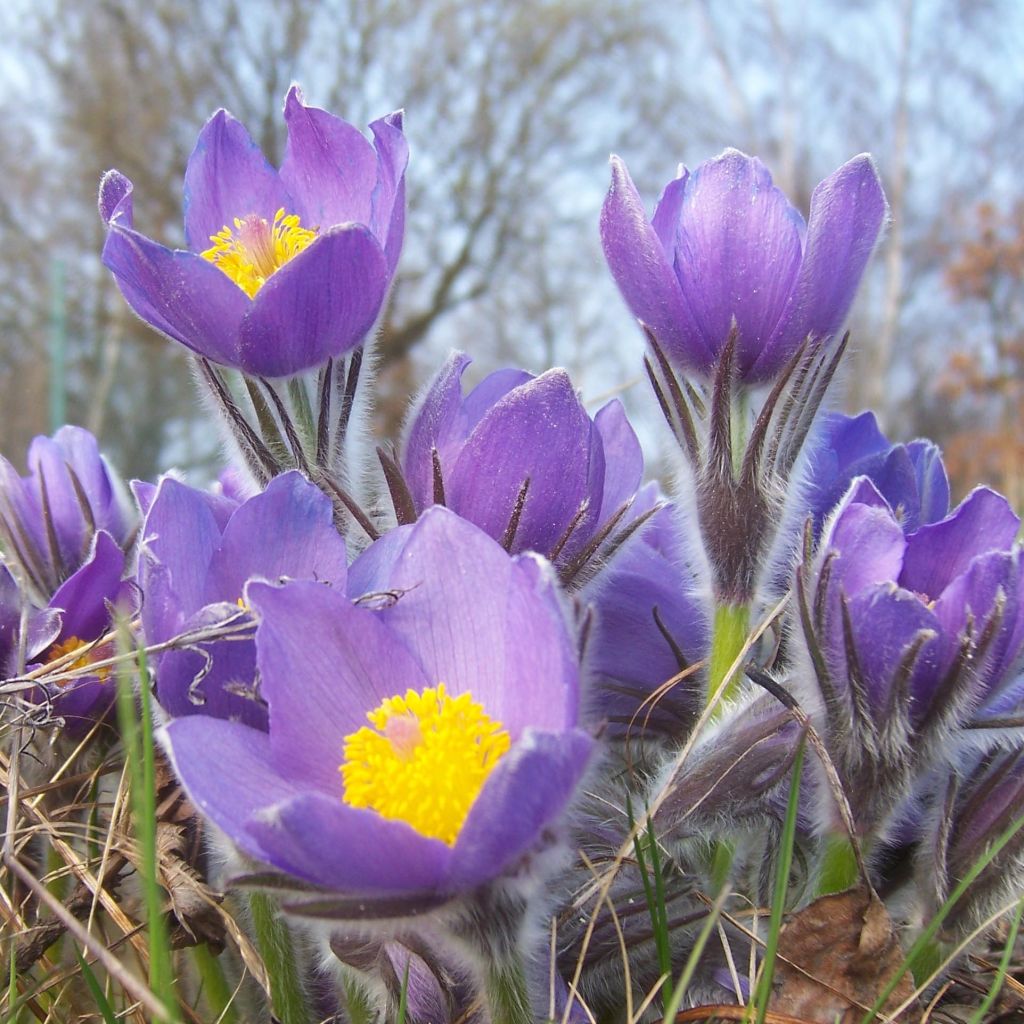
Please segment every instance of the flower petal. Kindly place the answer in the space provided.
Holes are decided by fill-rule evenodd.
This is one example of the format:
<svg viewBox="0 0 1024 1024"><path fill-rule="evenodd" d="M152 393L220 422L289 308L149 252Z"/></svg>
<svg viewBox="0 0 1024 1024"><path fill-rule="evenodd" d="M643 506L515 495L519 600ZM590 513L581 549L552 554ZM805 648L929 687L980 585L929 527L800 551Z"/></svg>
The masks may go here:
<svg viewBox="0 0 1024 1024"><path fill-rule="evenodd" d="M559 735L527 730L491 773L473 805L456 841L448 874L449 884L455 889L469 888L495 878L539 841L541 832L563 814L585 771L594 746L592 738L579 730Z"/></svg>
<svg viewBox="0 0 1024 1024"><path fill-rule="evenodd" d="M332 505L323 492L295 470L274 478L263 491L240 506L228 522L217 550L211 558L205 588L204 605L220 601L234 602L241 597L246 583L250 578L259 577L276 583L280 578L307 579L328 583L344 591L347 563L345 542L334 526Z"/></svg>
<svg viewBox="0 0 1024 1024"><path fill-rule="evenodd" d="M203 716L189 716L172 721L162 732L163 744L169 751L175 772L193 804L206 814L226 835L251 856L269 863L275 862L247 826L254 815L266 808L296 796L296 788L273 769L267 734L246 726Z"/></svg>
<svg viewBox="0 0 1024 1024"><path fill-rule="evenodd" d="M320 583L296 581L280 587L250 582L246 596L260 618L256 641L262 695L270 707L271 758L278 771L306 787L341 796L342 789L340 773L345 737L365 724L367 714L388 697L413 689L419 691L442 680L427 680L413 656L383 621L381 613L352 605L343 595Z"/></svg>
<svg viewBox="0 0 1024 1024"><path fill-rule="evenodd" d="M487 412L465 442L445 487L448 506L498 540L504 536L524 482L529 479L529 487L513 541L513 551L532 550L546 553L552 550L589 495L603 493L603 468L598 481L591 479L592 460L601 456L593 443L592 424L564 371L553 370L513 390ZM599 510L592 506L575 533L584 538L596 522Z"/></svg>
<svg viewBox="0 0 1024 1024"><path fill-rule="evenodd" d="M406 202L405 173L409 155L408 144L403 131L403 113L398 111L370 124L378 159L379 180L373 195L372 212L370 226L384 248L389 274L394 275L400 254L404 237L405 209Z"/></svg>
<svg viewBox="0 0 1024 1024"><path fill-rule="evenodd" d="M697 372L706 370L712 362L713 355L684 300L678 279L655 230L648 222L642 202L625 166L618 157L612 156L612 183L602 209L600 226L603 249L611 272L628 306L635 316L649 327L671 358Z"/></svg>
<svg viewBox="0 0 1024 1024"><path fill-rule="evenodd" d="M407 892L436 888L444 878L452 852L443 842L419 834L404 822L385 819L374 811L350 807L341 800L339 775L339 796L335 798L316 792L303 793L284 803L261 811L247 824L248 832L266 852L266 858L275 866L314 883L356 893L363 891Z"/></svg>
<svg viewBox="0 0 1024 1024"><path fill-rule="evenodd" d="M288 376L313 368L358 346L374 324L386 294L388 275L383 251L367 226L347 223L329 230L267 280L241 324L237 366L249 374L270 377Z"/></svg>
<svg viewBox="0 0 1024 1024"><path fill-rule="evenodd" d="M753 368L753 378L766 380L783 364L808 335L823 339L834 335L845 320L866 265L880 236L888 208L877 170L867 154L852 159L819 184L812 195L809 220L802 263L785 312Z"/></svg>
<svg viewBox="0 0 1024 1024"><path fill-rule="evenodd" d="M322 109L305 106L299 88L292 85L286 97L284 114L288 135L280 176L293 197L304 226L325 229L346 222L371 223L372 197L378 182L378 158L373 146L355 127ZM386 240L378 235L382 248Z"/></svg>
<svg viewBox="0 0 1024 1024"><path fill-rule="evenodd" d="M276 171L253 140L244 126L222 108L211 117L201 131L186 168L184 184L184 212L186 243L193 252L199 253L210 247L211 237L226 227L231 228L236 220L254 214L272 223L277 210L283 208L292 213L292 202Z"/></svg>
<svg viewBox="0 0 1024 1024"><path fill-rule="evenodd" d="M738 362L741 374L747 378L752 366L762 358L782 315L801 264L804 221L781 190L774 186L770 174L760 161L731 149L693 171L687 183L674 266L686 301L708 346L717 354L724 347L734 320L739 332Z"/></svg>
<svg viewBox="0 0 1024 1024"><path fill-rule="evenodd" d="M237 331L251 303L247 295L231 280L211 263L190 252L168 249L135 232L113 223L110 228L102 255L103 264L114 274L123 295L136 314L157 330L197 353L223 365L237 367Z"/></svg>
<svg viewBox="0 0 1024 1024"><path fill-rule="evenodd" d="M94 537L90 558L55 592L49 607L63 609L61 630L58 639L67 639L73 636L88 641L96 639L110 628L110 616L105 602L117 603L125 564L124 553L109 534L101 530Z"/></svg>
<svg viewBox="0 0 1024 1024"><path fill-rule="evenodd" d="M902 573L898 577L901 586L932 598L938 598L952 581L965 572L974 558L987 552L1009 549L1013 544L1020 526L1020 521L1004 497L987 488L979 487L945 520L923 527L907 539L907 549Z"/></svg>
<svg viewBox="0 0 1024 1024"><path fill-rule="evenodd" d="M617 399L613 399L600 409L593 420L602 443L605 467L603 492L600 508L600 516L602 520L613 514L622 504L634 496L642 484L644 467L642 449L621 402Z"/></svg>
<svg viewBox="0 0 1024 1024"><path fill-rule="evenodd" d="M513 561L494 540L447 509L438 506L428 509L408 533L408 540L386 583L404 593L392 606L382 608L378 615L417 655L431 686L443 681L451 694L470 691L492 717L499 719L514 739L528 726L557 731L575 724L578 682L575 653L560 610L556 584L550 571L540 572L537 561L529 557Z"/></svg>

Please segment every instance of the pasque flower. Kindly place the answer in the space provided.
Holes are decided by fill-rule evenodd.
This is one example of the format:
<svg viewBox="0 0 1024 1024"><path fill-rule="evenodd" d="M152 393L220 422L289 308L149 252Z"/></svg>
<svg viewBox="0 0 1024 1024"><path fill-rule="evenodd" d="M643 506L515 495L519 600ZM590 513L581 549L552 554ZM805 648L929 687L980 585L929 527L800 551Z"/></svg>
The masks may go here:
<svg viewBox="0 0 1024 1024"><path fill-rule="evenodd" d="M921 438L906 444L894 444L883 435L872 412L868 411L852 417L837 413L825 415L810 461L804 500L819 532L826 517L839 503L853 479L859 476L867 476L893 510L906 532L914 532L921 526L943 519L949 511L950 489L938 446Z"/></svg>
<svg viewBox="0 0 1024 1024"><path fill-rule="evenodd" d="M259 620L256 644L263 696L269 705L269 733L238 722L197 715L176 720L166 728L166 741L179 775L192 800L249 856L295 879L364 895L424 893L456 894L498 877L540 843L566 810L589 759L593 741L576 727L578 684L576 658L549 567L532 556L511 557L477 528L441 508L428 510L415 525L398 528L370 547L350 569L350 593L367 592L353 603L336 589L315 582L249 583L245 594Z"/></svg>
<svg viewBox="0 0 1024 1024"><path fill-rule="evenodd" d="M454 352L415 406L402 438L401 466L416 513L438 502L474 523L513 552L538 551L564 567L596 540L635 519L629 507L643 479L643 459L640 445L617 399L589 417L564 370L550 370L537 378L523 370L505 369L491 374L464 396L460 380L471 359Z"/></svg>
<svg viewBox="0 0 1024 1024"><path fill-rule="evenodd" d="M19 589L12 590L13 579L5 573L4 592L28 611L24 650L25 670L36 670L53 663L57 682L41 684L30 696L42 702L75 733L103 714L113 701L114 688L105 669L94 675L84 671L91 663L111 655L111 650L94 646L111 629L110 608L134 604L134 586L122 578L126 575L126 552L134 541L137 515L122 482L101 457L95 437L80 427L64 426L51 437L35 437L28 450L28 475L22 478L6 459L0 458L0 546L17 576ZM11 625L1 629L13 632L16 612L10 607ZM13 660L9 658L4 670L14 671Z"/></svg>
<svg viewBox="0 0 1024 1024"><path fill-rule="evenodd" d="M761 161L729 148L690 173L684 168L666 187L650 222L623 161L612 157L612 184L602 211L601 236L609 267L631 311L648 329L672 362L690 373L710 374L725 346L734 323L738 333L737 366L742 379L750 384L772 379L807 337L821 343L835 334L843 323L886 216L886 200L870 157L855 157L819 184L812 195L808 224L773 182Z"/></svg>
<svg viewBox="0 0 1024 1024"><path fill-rule="evenodd" d="M273 479L263 492L242 503L193 489L167 476L160 483L146 515L140 554L139 578L144 597L142 616L145 641L156 645L218 624L247 618L243 595L248 579L311 579L344 589L347 567L345 543L334 527L332 504L321 491L293 470ZM196 642L159 654L155 660L157 699L171 717L197 714L240 721L266 730L266 709L256 685L256 648L251 636L236 635L209 642Z"/></svg>
<svg viewBox="0 0 1024 1024"><path fill-rule="evenodd" d="M907 533L881 494L865 477L857 479L827 525L814 563L798 573L797 598L810 656L807 673L797 673L795 679L815 678L827 741L859 824L866 832L879 826L915 776L937 758L957 758L956 730L971 719L997 716L1016 706L1024 693L1018 663L1024 643L1024 608L1020 554L1014 543L1020 522L1004 498L989 489L977 488L949 517Z"/></svg>
<svg viewBox="0 0 1024 1024"><path fill-rule="evenodd" d="M133 310L154 328L211 361L258 376L282 377L310 369L357 346L375 322L394 273L404 233L404 175L408 152L399 113L372 123L373 145L354 127L322 110L304 105L299 89L291 87L284 103L288 138L281 170L273 169L240 122L223 110L216 112L202 130L185 172L185 250L169 250L133 228L132 183L116 170L108 172L100 185L100 212L109 229L102 256Z"/></svg>

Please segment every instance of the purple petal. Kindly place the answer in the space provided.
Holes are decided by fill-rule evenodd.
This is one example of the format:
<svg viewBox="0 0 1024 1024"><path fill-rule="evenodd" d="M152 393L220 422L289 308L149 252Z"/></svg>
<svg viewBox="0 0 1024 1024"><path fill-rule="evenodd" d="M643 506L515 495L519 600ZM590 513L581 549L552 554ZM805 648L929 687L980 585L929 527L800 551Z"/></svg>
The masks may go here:
<svg viewBox="0 0 1024 1024"><path fill-rule="evenodd" d="M615 398L599 410L593 421L602 441L605 465L603 494L600 507L601 518L605 519L636 494L642 483L644 465L642 449L621 402Z"/></svg>
<svg viewBox="0 0 1024 1024"><path fill-rule="evenodd" d="M271 752L274 764L286 777L301 781L303 786L341 795L342 785L338 769L342 762L345 737L367 723L365 716L387 698L411 689L419 691L442 680L428 680L400 638L393 635L380 614L351 604L344 596L321 584L302 581L279 587L257 582L249 584L246 595L261 619L256 640L262 694L270 706Z"/></svg>
<svg viewBox="0 0 1024 1024"><path fill-rule="evenodd" d="M221 601L235 602L242 595L246 582L255 576L276 582L281 577L329 582L343 592L345 585L347 562L345 543L334 525L332 504L322 491L294 470L273 479L264 491L240 506L225 528L219 547L210 561L203 604Z"/></svg>
<svg viewBox="0 0 1024 1024"><path fill-rule="evenodd" d="M655 209L651 224L661 244L670 267L674 265L679 228L689 173L685 167L680 166L677 177L667 184Z"/></svg>
<svg viewBox="0 0 1024 1024"><path fill-rule="evenodd" d="M764 164L735 150L727 150L719 157L703 164L688 178L674 266L686 301L705 340L716 352L724 347L734 320L739 330L739 367L745 377L760 358L764 359L800 267L804 226L802 218L773 182Z"/></svg>
<svg viewBox="0 0 1024 1024"><path fill-rule="evenodd" d="M101 180L99 195L99 208L100 214L105 223L109 224L114 221L125 227L131 228L133 223L132 193L134 184L118 170L108 170Z"/></svg>
<svg viewBox="0 0 1024 1024"><path fill-rule="evenodd" d="M827 540L827 549L838 553L832 571L831 581L833 586L840 586L847 595L851 596L872 585L897 580L903 565L906 542L902 530L888 509L858 503L847 505L836 518Z"/></svg>
<svg viewBox="0 0 1024 1024"><path fill-rule="evenodd" d="M752 368L755 379L766 379L780 367L808 335L823 339L833 336L845 320L866 265L879 237L887 212L887 202L871 157L863 154L849 161L818 185L812 195L809 220L803 258L788 306L763 353Z"/></svg>
<svg viewBox="0 0 1024 1024"><path fill-rule="evenodd" d="M409 1019L417 1024L446 1024L453 1019L448 997L437 976L425 960L400 942L388 940L383 947L396 978L407 983L406 992Z"/></svg>
<svg viewBox="0 0 1024 1024"><path fill-rule="evenodd" d="M528 730L495 767L473 805L455 843L448 878L453 888L462 889L477 885L496 877L536 843L542 830L555 822L566 809L585 770L594 746L592 738L578 730L559 735Z"/></svg>
<svg viewBox="0 0 1024 1024"><path fill-rule="evenodd" d="M210 248L211 237L226 227L231 228L236 220L255 214L272 224L276 211L282 208L293 213L289 195L278 175L242 124L222 109L217 111L203 127L187 165L184 184L185 234L188 247L198 253Z"/></svg>
<svg viewBox="0 0 1024 1024"><path fill-rule="evenodd" d="M949 481L941 456L941 450L934 444L925 440L916 440L906 446L917 477L917 486L920 499L920 524L924 525L937 522L947 516L949 511L950 493Z"/></svg>
<svg viewBox="0 0 1024 1024"><path fill-rule="evenodd" d="M74 637L84 640L96 639L109 629L110 619L106 601L115 603L119 595L125 560L124 553L107 533L101 531L96 534L89 559L56 592L50 602L50 607L63 610L61 630L58 639L63 640Z"/></svg>
<svg viewBox="0 0 1024 1024"><path fill-rule="evenodd" d="M145 522L140 560L140 582L144 592L143 615L144 632L149 643L164 642L179 632L185 620L205 604L206 579L209 563L220 541L220 530L208 497L170 477L161 480Z"/></svg>
<svg viewBox="0 0 1024 1024"><path fill-rule="evenodd" d="M408 542L413 525L403 525L390 530L364 550L348 569L348 593L354 600L372 594L384 594L390 587L395 564Z"/></svg>
<svg viewBox="0 0 1024 1024"><path fill-rule="evenodd" d="M1005 550L1012 547L1021 523L1005 498L990 489L980 487L972 492L951 516L941 522L924 526L908 538L903 570L899 580L901 586L936 599L955 578L965 572L973 558L990 551Z"/></svg>
<svg viewBox="0 0 1024 1024"><path fill-rule="evenodd" d="M445 508L433 506L409 530L407 543L386 584L405 591L394 605L380 610L379 617L415 651L431 686L443 681L453 695L470 691L491 716L501 721L514 739L528 726L557 731L575 724L578 700L575 652L559 609L556 583L549 572L541 574L532 558L513 561L495 541Z"/></svg>
<svg viewBox="0 0 1024 1024"><path fill-rule="evenodd" d="M591 476L591 459L597 457L592 444L592 424L564 371L550 371L511 392L489 410L468 438L446 483L447 505L497 539L504 536L524 482L529 478L529 487L514 539L513 550L552 551L586 498L601 495L604 480L595 483ZM578 532L583 536L596 520L598 510L592 506Z"/></svg>
<svg viewBox="0 0 1024 1024"><path fill-rule="evenodd" d="M402 462L404 474L419 512L433 503L433 449L438 449L443 471L450 468L458 445L464 438L466 432L460 428L462 399L461 376L472 359L462 352L452 352L416 403L410 415L402 443Z"/></svg>
<svg viewBox="0 0 1024 1024"><path fill-rule="evenodd" d="M611 160L612 183L602 209L600 226L603 249L611 272L627 304L634 315L649 327L669 355L686 367L700 372L708 368L714 356L686 304L675 272L655 231L648 222L642 202L624 164L614 155Z"/></svg>
<svg viewBox="0 0 1024 1024"><path fill-rule="evenodd" d="M515 389L536 379L534 375L522 369L510 368L503 368L489 374L468 393L463 402L461 427L463 439L467 437L494 405Z"/></svg>
<svg viewBox="0 0 1024 1024"><path fill-rule="evenodd" d="M394 274L401 251L404 235L405 207L405 173L409 155L408 144L403 131L403 114L398 111L370 124L378 159L379 181L373 195L373 209L370 225L384 249L389 275Z"/></svg>
<svg viewBox="0 0 1024 1024"><path fill-rule="evenodd" d="M377 318L387 289L388 273L382 249L367 227L349 223L330 229L268 279L258 292L251 309L242 321L237 366L251 374L269 377L289 376L319 365L346 352L361 343Z"/></svg>
<svg viewBox="0 0 1024 1024"><path fill-rule="evenodd" d="M296 796L296 788L272 768L268 738L264 733L246 726L203 716L192 716L175 720L167 726L162 737L171 757L177 775L193 804L206 814L229 838L253 857L271 863L272 859L246 825L253 816L266 808Z"/></svg>
<svg viewBox="0 0 1024 1024"><path fill-rule="evenodd" d="M352 892L382 891L395 893L436 888L444 879L452 851L443 843L420 834L404 822L385 819L374 811L353 808L341 801L339 775L339 794L337 798L318 793L303 793L284 803L264 810L248 823L248 832L267 853L268 862L292 874L318 884Z"/></svg>
<svg viewBox="0 0 1024 1024"><path fill-rule="evenodd" d="M125 298L136 314L157 330L199 354L224 365L237 366L237 332L251 303L246 293L213 264L190 252L168 249L131 230L112 224L102 254L103 263L112 271Z"/></svg>
<svg viewBox="0 0 1024 1024"><path fill-rule="evenodd" d="M284 114L288 135L280 176L292 195L304 226L325 230L335 225L351 222L367 225L371 223L372 198L378 183L378 159L374 148L356 128L339 118L321 109L304 105L300 90L293 85L286 97ZM378 235L382 248L385 239Z"/></svg>

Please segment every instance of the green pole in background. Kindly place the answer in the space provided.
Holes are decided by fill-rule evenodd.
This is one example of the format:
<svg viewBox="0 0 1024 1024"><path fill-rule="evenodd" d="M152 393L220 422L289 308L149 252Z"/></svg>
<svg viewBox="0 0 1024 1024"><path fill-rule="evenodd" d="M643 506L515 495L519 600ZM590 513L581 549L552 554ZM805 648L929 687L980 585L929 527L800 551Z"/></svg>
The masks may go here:
<svg viewBox="0 0 1024 1024"><path fill-rule="evenodd" d="M54 432L66 422L66 363L67 335L65 266L62 260L56 259L51 262L50 286L51 298L49 350L50 367L49 382L49 409L50 433Z"/></svg>

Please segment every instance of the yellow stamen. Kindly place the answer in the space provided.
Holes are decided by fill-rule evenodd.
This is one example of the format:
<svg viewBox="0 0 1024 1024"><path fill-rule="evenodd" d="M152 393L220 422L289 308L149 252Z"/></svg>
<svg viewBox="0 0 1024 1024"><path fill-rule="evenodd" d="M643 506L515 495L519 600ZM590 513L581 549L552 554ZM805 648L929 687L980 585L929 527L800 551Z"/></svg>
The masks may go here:
<svg viewBox="0 0 1024 1024"><path fill-rule="evenodd" d="M88 668L93 662L103 660L111 656L109 647L91 648L91 643L75 636L71 636L51 646L46 655L45 662L49 664L64 658L73 652L85 648L90 648L81 657L60 665L60 673L68 673ZM96 669L95 675L99 681L105 682L110 674L110 666ZM55 681L58 686L66 686L76 681L80 676L59 679Z"/></svg>
<svg viewBox="0 0 1024 1024"><path fill-rule="evenodd" d="M352 807L373 809L388 819L405 821L421 834L454 844L470 809L493 768L510 747L510 735L468 692L452 698L441 685L388 698L366 716L374 728L362 727L344 739L344 762L339 769L344 779L344 801Z"/></svg>
<svg viewBox="0 0 1024 1024"><path fill-rule="evenodd" d="M272 225L264 218L254 214L235 219L233 228L227 225L210 239L214 244L202 253L202 257L215 265L250 296L254 296L269 277L312 243L317 236L317 231L302 227L297 214L286 215L284 208L277 210Z"/></svg>

